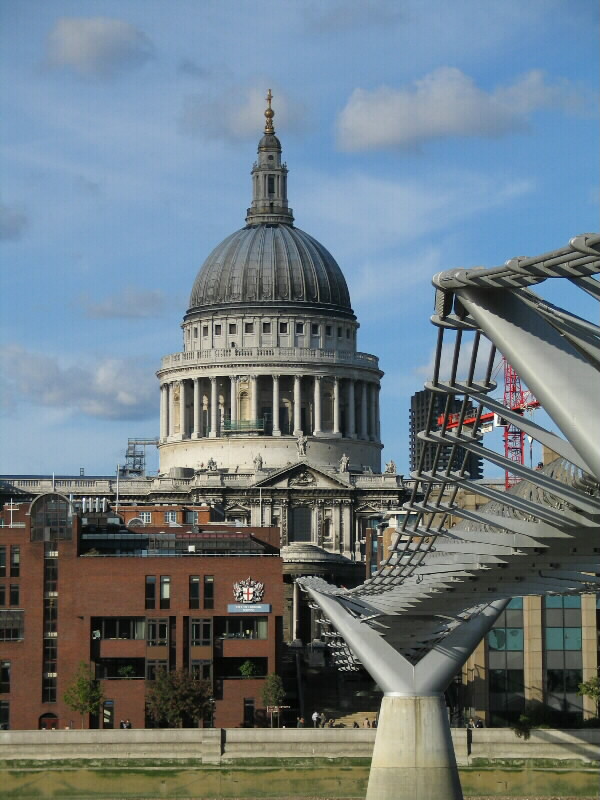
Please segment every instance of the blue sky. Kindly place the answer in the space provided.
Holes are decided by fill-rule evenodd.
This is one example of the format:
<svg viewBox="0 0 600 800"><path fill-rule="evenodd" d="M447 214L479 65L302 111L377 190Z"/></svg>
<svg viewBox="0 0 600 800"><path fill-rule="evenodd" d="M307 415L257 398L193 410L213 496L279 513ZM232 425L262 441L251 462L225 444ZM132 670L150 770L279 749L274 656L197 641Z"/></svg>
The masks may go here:
<svg viewBox="0 0 600 800"><path fill-rule="evenodd" d="M597 4L591 0L474 0L470 2L346 0L282 2L121 0L20 0L0 4L0 30L2 186L0 192L1 324L1 472L111 473L123 458L127 437L157 435L159 392L155 372L163 355L181 350L180 324L196 273L213 246L242 225L251 194L249 173L261 131L265 89L273 88L276 127L290 172L288 193L298 226L319 239L335 255L348 281L354 309L360 321L359 349L379 355L383 370L382 425L385 455L407 472L408 398L422 386L436 335L428 320L433 302L432 273L457 266L496 265L515 255L531 255L562 246L575 234L598 229Z"/></svg>

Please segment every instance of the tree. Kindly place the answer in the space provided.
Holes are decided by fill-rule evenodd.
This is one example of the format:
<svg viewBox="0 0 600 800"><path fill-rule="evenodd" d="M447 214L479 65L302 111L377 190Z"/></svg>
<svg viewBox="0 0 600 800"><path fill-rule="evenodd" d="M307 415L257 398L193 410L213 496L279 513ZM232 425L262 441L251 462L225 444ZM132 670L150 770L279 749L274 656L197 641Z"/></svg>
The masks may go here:
<svg viewBox="0 0 600 800"><path fill-rule="evenodd" d="M99 683L95 678L90 664L81 661L73 678L67 687L63 695L63 699L67 706L80 715L82 729L84 722L84 714L98 714L105 699Z"/></svg>
<svg viewBox="0 0 600 800"><path fill-rule="evenodd" d="M271 673L267 677L262 689L262 696L263 704L267 707L279 707L282 703L285 696L285 691L281 677L275 673ZM270 717L271 721L271 728L273 725L273 716L271 711ZM279 710L276 712L279 714Z"/></svg>
<svg viewBox="0 0 600 800"><path fill-rule="evenodd" d="M239 672L240 672L243 678L251 678L256 676L259 671L257 665L251 660L248 659L243 662L239 668Z"/></svg>
<svg viewBox="0 0 600 800"><path fill-rule="evenodd" d="M158 724L164 727L183 727L184 721L190 720L195 723L203 718L212 705L212 688L210 682L197 679L185 669L169 672L164 668L159 668L147 694L146 703L149 716Z"/></svg>
<svg viewBox="0 0 600 800"><path fill-rule="evenodd" d="M595 675L590 680L580 683L577 694L581 696L587 696L596 702L597 707L600 702L600 675Z"/></svg>

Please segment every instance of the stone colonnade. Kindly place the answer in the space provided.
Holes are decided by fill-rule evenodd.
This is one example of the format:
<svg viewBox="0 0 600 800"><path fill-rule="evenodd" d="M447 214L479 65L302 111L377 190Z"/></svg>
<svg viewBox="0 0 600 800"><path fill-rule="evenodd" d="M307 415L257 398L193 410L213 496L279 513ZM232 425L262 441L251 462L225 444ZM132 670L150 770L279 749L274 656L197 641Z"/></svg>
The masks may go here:
<svg viewBox="0 0 600 800"><path fill-rule="evenodd" d="M230 434L305 435L349 438L380 442L379 382L321 375L308 376L271 374L273 375L220 376L198 377L163 382L161 386L160 409L160 441L217 437Z"/></svg>

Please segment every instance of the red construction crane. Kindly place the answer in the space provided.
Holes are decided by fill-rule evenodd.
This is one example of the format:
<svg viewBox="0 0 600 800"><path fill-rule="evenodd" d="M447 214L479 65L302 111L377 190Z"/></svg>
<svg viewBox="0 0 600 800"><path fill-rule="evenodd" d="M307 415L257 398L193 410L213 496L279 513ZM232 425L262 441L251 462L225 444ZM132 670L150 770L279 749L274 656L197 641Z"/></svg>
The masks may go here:
<svg viewBox="0 0 600 800"><path fill-rule="evenodd" d="M504 356L502 359L504 371L504 406L516 412L523 413L527 410L539 407L539 403L530 391L523 390L520 378ZM497 420L496 424L504 427L504 439L505 457L509 460L522 465L525 461L525 434L517 427L504 420ZM492 412L481 414L479 422L482 426L493 424L497 416ZM506 469L505 476L505 488L508 489L521 479ZM448 415L446 428L451 429L457 427L459 423L460 413L453 413ZM465 417L463 425L468 426L474 424L477 418L474 413ZM437 419L438 425L442 426L444 422L444 415L439 415Z"/></svg>

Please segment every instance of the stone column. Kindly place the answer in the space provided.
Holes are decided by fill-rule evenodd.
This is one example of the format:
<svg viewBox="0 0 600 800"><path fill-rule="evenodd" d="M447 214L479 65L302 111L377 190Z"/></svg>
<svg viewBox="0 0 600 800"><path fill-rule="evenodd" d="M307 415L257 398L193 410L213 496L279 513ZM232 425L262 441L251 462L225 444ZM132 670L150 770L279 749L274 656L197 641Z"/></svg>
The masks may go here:
<svg viewBox="0 0 600 800"><path fill-rule="evenodd" d="M160 386L160 440L164 441L168 434L168 387L165 383Z"/></svg>
<svg viewBox="0 0 600 800"><path fill-rule="evenodd" d="M370 414L370 440L377 441L377 385L373 383L369 385L370 389L370 402L369 406Z"/></svg>
<svg viewBox="0 0 600 800"><path fill-rule="evenodd" d="M340 435L340 394L339 377L334 377L333 396L333 435Z"/></svg>
<svg viewBox="0 0 600 800"><path fill-rule="evenodd" d="M333 515L332 519L333 529L333 548L334 552L340 552L341 542L340 530L341 528L341 507L339 501L335 501L333 507Z"/></svg>
<svg viewBox="0 0 600 800"><path fill-rule="evenodd" d="M368 439L367 414L367 384L363 380L361 383L361 403L360 426L360 438L364 440Z"/></svg>
<svg viewBox="0 0 600 800"><path fill-rule="evenodd" d="M342 554L354 560L354 554L352 548L352 528L351 507L349 502L345 502L342 507L342 536L340 541Z"/></svg>
<svg viewBox="0 0 600 800"><path fill-rule="evenodd" d="M375 435L375 441L379 442L381 441L380 418L380 385L375 383L375 418L376 422Z"/></svg>
<svg viewBox="0 0 600 800"><path fill-rule="evenodd" d="M218 408L217 385L217 377L210 377L211 390L210 403L210 427L209 438L217 438L217 416Z"/></svg>
<svg viewBox="0 0 600 800"><path fill-rule="evenodd" d="M279 375L272 375L272 436L281 436L279 413Z"/></svg>
<svg viewBox="0 0 600 800"><path fill-rule="evenodd" d="M291 636L292 642L298 638L298 623L299 615L300 593L299 585L294 580L293 587L293 595L292 618L292 627Z"/></svg>
<svg viewBox="0 0 600 800"><path fill-rule="evenodd" d="M232 430L235 426L234 425L237 421L237 383L238 379L237 376L230 376L230 417L232 425Z"/></svg>
<svg viewBox="0 0 600 800"><path fill-rule="evenodd" d="M250 416L255 424L258 417L258 380L257 376L250 376L250 399L251 405Z"/></svg>
<svg viewBox="0 0 600 800"><path fill-rule="evenodd" d="M201 410L202 406L201 402L200 385L200 378L195 378L193 382L193 427L192 438L196 439L201 437Z"/></svg>
<svg viewBox="0 0 600 800"><path fill-rule="evenodd" d="M168 436L174 436L174 423L175 419L174 404L174 386L173 381L166 385L168 386L168 417L169 415L168 424Z"/></svg>
<svg viewBox="0 0 600 800"><path fill-rule="evenodd" d="M321 376L314 376L314 418L313 435L318 436L322 434L321 427L322 422L321 417Z"/></svg>
<svg viewBox="0 0 600 800"><path fill-rule="evenodd" d="M188 386L186 380L182 380L180 383L180 435L182 439L188 437L187 416L187 392Z"/></svg>
<svg viewBox="0 0 600 800"><path fill-rule="evenodd" d="M294 430L293 432L295 436L302 434L301 421L301 377L297 375L294 378Z"/></svg>
<svg viewBox="0 0 600 800"><path fill-rule="evenodd" d="M347 436L350 438L356 438L355 404L355 381L352 379L348 379L348 429Z"/></svg>

